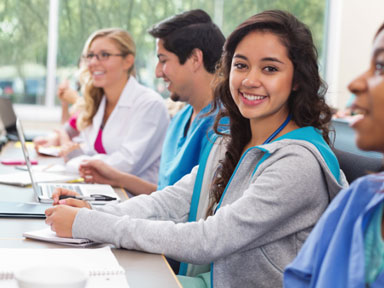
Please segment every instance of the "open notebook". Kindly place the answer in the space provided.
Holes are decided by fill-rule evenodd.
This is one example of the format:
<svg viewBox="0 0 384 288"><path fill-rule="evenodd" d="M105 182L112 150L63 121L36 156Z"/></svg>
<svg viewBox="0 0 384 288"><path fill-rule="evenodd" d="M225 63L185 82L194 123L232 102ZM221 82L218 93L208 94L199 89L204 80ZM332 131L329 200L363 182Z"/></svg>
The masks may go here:
<svg viewBox="0 0 384 288"><path fill-rule="evenodd" d="M89 276L86 288L129 288L123 268L119 264L109 247L90 249L81 248L67 249L41 249L7 248L0 248L0 288L4 287L11 288L18 288L16 281L13 274L19 269L31 266L40 265L47 265L47 263L76 267L87 270Z"/></svg>

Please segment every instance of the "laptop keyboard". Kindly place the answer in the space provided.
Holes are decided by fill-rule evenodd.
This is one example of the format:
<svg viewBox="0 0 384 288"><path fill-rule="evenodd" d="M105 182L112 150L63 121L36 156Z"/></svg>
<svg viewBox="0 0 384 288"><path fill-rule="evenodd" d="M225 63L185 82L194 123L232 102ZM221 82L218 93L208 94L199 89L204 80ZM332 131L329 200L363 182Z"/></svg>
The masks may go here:
<svg viewBox="0 0 384 288"><path fill-rule="evenodd" d="M62 184L58 185L47 185L45 186L46 190L46 194L49 198L51 197L53 193L56 188L63 188L71 190L76 192L80 194L81 195L83 195L79 186L80 185L69 185L71 184L65 185ZM41 186L40 188L42 188Z"/></svg>

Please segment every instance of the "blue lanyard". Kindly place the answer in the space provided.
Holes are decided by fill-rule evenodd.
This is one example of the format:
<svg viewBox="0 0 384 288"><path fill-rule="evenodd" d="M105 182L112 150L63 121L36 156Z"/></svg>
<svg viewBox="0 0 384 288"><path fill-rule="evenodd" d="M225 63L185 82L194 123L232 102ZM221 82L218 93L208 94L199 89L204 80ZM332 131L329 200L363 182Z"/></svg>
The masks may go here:
<svg viewBox="0 0 384 288"><path fill-rule="evenodd" d="M282 129L284 129L291 119L291 114L289 114L286 119L281 125L281 126L274 131L267 139L263 144L268 144L277 134L281 132Z"/></svg>

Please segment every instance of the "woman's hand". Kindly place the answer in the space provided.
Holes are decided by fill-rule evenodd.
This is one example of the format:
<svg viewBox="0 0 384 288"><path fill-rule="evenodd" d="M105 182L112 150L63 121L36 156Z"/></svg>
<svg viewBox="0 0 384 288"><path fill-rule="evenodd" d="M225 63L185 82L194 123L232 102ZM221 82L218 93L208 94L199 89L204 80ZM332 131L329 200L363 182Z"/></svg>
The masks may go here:
<svg viewBox="0 0 384 288"><path fill-rule="evenodd" d="M46 218L45 223L51 226L51 230L56 232L57 236L61 237L65 237L72 238L72 228L74 220L79 210L79 208L72 207L64 205L60 205L49 208L45 211Z"/></svg>
<svg viewBox="0 0 384 288"><path fill-rule="evenodd" d="M60 145L60 141L59 136L57 133L54 133L48 136L39 136L37 137L33 140L36 152L38 153L38 150L39 146L46 147L54 146L58 146Z"/></svg>
<svg viewBox="0 0 384 288"><path fill-rule="evenodd" d="M33 141L35 146L36 151L38 154L38 150L39 146L46 147L59 146L63 146L68 145L71 143L73 143L67 133L64 129L60 128L61 129L55 129L53 133L47 136L36 137Z"/></svg>
<svg viewBox="0 0 384 288"><path fill-rule="evenodd" d="M62 188L56 188L52 196L53 201L53 205L65 205L78 208L86 208L91 209L91 208L90 204L86 201L81 200L72 198L60 199L59 200L60 196L80 196L80 194L74 191L68 189Z"/></svg>
<svg viewBox="0 0 384 288"><path fill-rule="evenodd" d="M119 171L111 166L100 160L91 160L85 161L80 165L79 171L82 178L83 177L85 182L90 183L108 184L114 186L119 186L119 179L120 171Z"/></svg>

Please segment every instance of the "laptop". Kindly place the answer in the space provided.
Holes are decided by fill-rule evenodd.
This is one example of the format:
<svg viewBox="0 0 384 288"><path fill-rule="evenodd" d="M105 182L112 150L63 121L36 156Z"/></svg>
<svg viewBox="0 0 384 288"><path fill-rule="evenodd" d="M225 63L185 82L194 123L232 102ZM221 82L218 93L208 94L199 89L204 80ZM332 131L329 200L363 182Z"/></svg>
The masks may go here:
<svg viewBox="0 0 384 288"><path fill-rule="evenodd" d="M16 120L17 118L13 108L12 102L11 102L10 98L2 97L0 97L0 114L1 120L6 131L6 136L9 140L14 141L18 141L18 135L16 125ZM25 136L25 140L28 141L33 141L33 136Z"/></svg>
<svg viewBox="0 0 384 288"><path fill-rule="evenodd" d="M120 198L114 190L111 185L97 184L83 184L61 183L36 183L32 167L28 150L26 146L23 129L21 122L18 118L16 124L19 139L20 139L21 146L27 167L28 172L31 179L32 187L34 191L37 201L43 203L52 203L53 201L51 197L53 193L56 188L64 188L72 190L78 193L83 196L87 196L92 197L96 195L101 195L114 198L116 201L120 201ZM92 204L104 204L109 203L112 201L93 201Z"/></svg>

